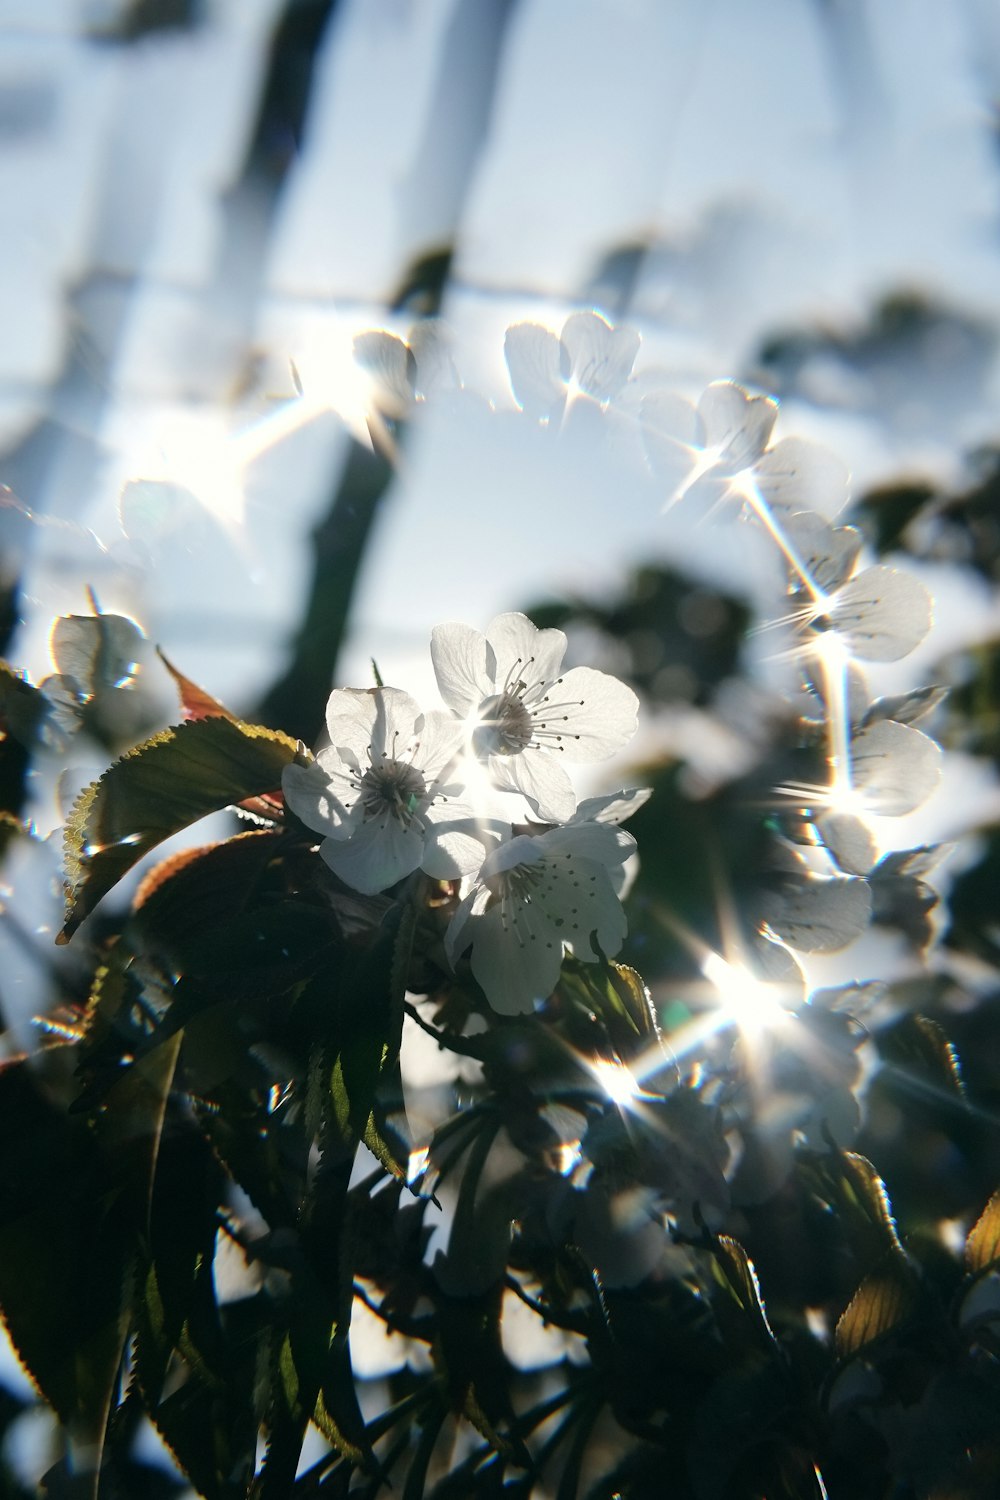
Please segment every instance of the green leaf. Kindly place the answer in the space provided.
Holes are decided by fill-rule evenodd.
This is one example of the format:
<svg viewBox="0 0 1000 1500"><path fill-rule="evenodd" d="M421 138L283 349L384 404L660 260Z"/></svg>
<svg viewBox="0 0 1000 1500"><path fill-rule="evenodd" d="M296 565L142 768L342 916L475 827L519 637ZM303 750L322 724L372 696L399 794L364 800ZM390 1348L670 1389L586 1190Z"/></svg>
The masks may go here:
<svg viewBox="0 0 1000 1500"><path fill-rule="evenodd" d="M180 1467L204 1495L222 1497L233 1492L220 1475L243 1468L252 1473L255 1434L245 1432L252 1413L247 1403L254 1371L240 1373L221 1344L212 1278L217 1206L225 1192L222 1169L185 1109L174 1113L152 1141L147 1189L143 1203L137 1257L134 1368L145 1407ZM167 1093L181 1042L179 1034L156 1047L132 1067L107 1097L97 1123L116 1159L133 1149L129 1128L143 1110L167 1119ZM148 1101L142 1096L158 1079L160 1092L158 1111L155 1092ZM253 1364L253 1349L247 1340L242 1362ZM162 1391L169 1372L173 1391L164 1401Z"/></svg>
<svg viewBox="0 0 1000 1500"><path fill-rule="evenodd" d="M510 1249L511 1227L518 1208L517 1174L497 1165L509 1157L509 1140L504 1131L497 1156L490 1162L503 1127L503 1117L495 1108L476 1115L464 1115L467 1127L449 1140L449 1157L439 1154L439 1136L431 1144L431 1161L440 1167L442 1177L460 1175L457 1201L453 1215L446 1253L439 1253L435 1265L436 1280L447 1293L460 1297L481 1296L503 1279Z"/></svg>
<svg viewBox="0 0 1000 1500"><path fill-rule="evenodd" d="M174 928L165 934L162 947L150 949L155 958L168 963L175 975L195 978L204 998L262 998L281 995L317 972L341 941L329 911L297 899L285 899L238 913L218 923L214 930Z"/></svg>
<svg viewBox="0 0 1000 1500"><path fill-rule="evenodd" d="M1000 1188L991 1197L986 1207L968 1234L965 1247L966 1261L971 1272L982 1272L1000 1260Z"/></svg>
<svg viewBox="0 0 1000 1500"><path fill-rule="evenodd" d="M903 1256L902 1250L885 1185L871 1162L857 1153L837 1151L823 1156L801 1152L799 1159L800 1169L812 1189L839 1212L845 1236L863 1265L873 1266L887 1253Z"/></svg>
<svg viewBox="0 0 1000 1500"><path fill-rule="evenodd" d="M182 1038L177 1033L129 1065L108 1094L95 1125L95 1135L107 1154L111 1184L134 1185L139 1192L136 1207L139 1228L147 1234L153 1187L169 1094L172 1086Z"/></svg>
<svg viewBox="0 0 1000 1500"><path fill-rule="evenodd" d="M443 1406L428 1411L422 1423L420 1436L410 1463L401 1500L423 1500L427 1493L427 1476L432 1456L447 1415L447 1409Z"/></svg>
<svg viewBox="0 0 1000 1500"><path fill-rule="evenodd" d="M560 992L577 1007L582 1007L588 1019L595 1014L603 1025L616 1052L624 1061L660 1036L649 992L640 974L633 968L603 958L597 962L584 963L572 958L566 958L560 980Z"/></svg>
<svg viewBox="0 0 1000 1500"><path fill-rule="evenodd" d="M144 1352L148 1355L158 1348L167 1358L180 1339L185 1323L191 1318L196 1299L199 1267L212 1261L214 1255L219 1204L225 1200L227 1185L222 1166L192 1119L185 1115L183 1120L171 1119L171 1129L162 1140L152 1185L147 1234L144 1238L147 1266L144 1285L140 1289L145 1324L156 1339ZM145 1392L159 1396L159 1384L166 1370L166 1358L154 1379L155 1364L147 1359L141 1372Z"/></svg>
<svg viewBox="0 0 1000 1500"><path fill-rule="evenodd" d="M858 1353L891 1331L910 1315L916 1304L916 1294L911 1271L903 1259L894 1256L864 1278L837 1324L835 1332L835 1346L840 1358L845 1359Z"/></svg>
<svg viewBox="0 0 1000 1500"><path fill-rule="evenodd" d="M713 1265L717 1279L735 1301L743 1313L749 1317L761 1342L768 1347L775 1345L774 1335L767 1317L755 1269L743 1246L729 1235L720 1235L712 1243Z"/></svg>
<svg viewBox="0 0 1000 1500"><path fill-rule="evenodd" d="M379 1085L396 1077L402 1031L405 986L416 917L411 907L398 907L389 913L372 947L366 952L351 979L355 1000L341 1007L342 1038L331 1068L330 1079L334 1116L343 1141L362 1140L390 1173L405 1178L407 1153L395 1149L386 1127L384 1103L380 1108L377 1096Z"/></svg>
<svg viewBox="0 0 1000 1500"><path fill-rule="evenodd" d="M267 1343L275 1309L252 1298L225 1309L224 1321L215 1302L211 1253L199 1258L192 1287L186 1299L188 1311L175 1346L161 1297L162 1287L154 1271L147 1279L139 1309L136 1358L138 1376L150 1418L191 1483L206 1500L244 1500L253 1474L258 1426L258 1388L262 1371L261 1348ZM163 1397L163 1375L169 1360L169 1390Z"/></svg>
<svg viewBox="0 0 1000 1500"><path fill-rule="evenodd" d="M4 661L0 661L0 810L13 814L20 812L25 798L27 776L32 755L38 748L49 709L45 696Z"/></svg>
<svg viewBox="0 0 1000 1500"><path fill-rule="evenodd" d="M47 712L47 704L43 693L5 661L0 660L0 729L24 749L31 750L37 745L39 730Z"/></svg>
<svg viewBox="0 0 1000 1500"><path fill-rule="evenodd" d="M165 839L210 813L280 787L282 770L295 759L297 743L281 732L219 718L206 718L163 731L126 754L81 794L70 815L65 832L67 891L66 922L58 940L65 943L97 903L144 856Z"/></svg>
<svg viewBox="0 0 1000 1500"><path fill-rule="evenodd" d="M311 1419L350 1464L368 1469L377 1467L359 1404L350 1358L349 1332L353 1303L353 1218L349 1184L354 1153L338 1153L335 1141L323 1158L299 1222L299 1250L291 1269L290 1292L286 1305L287 1328L281 1338L268 1416L269 1443L256 1500L284 1500L294 1479L306 1426Z"/></svg>
<svg viewBox="0 0 1000 1500"><path fill-rule="evenodd" d="M83 1494L94 1487L127 1331L134 1216L132 1196L112 1180L111 1166L83 1119L69 1116L44 1090L27 1064L13 1062L0 1071L0 1304L11 1339L26 1369L63 1424L70 1441L70 1458L79 1474Z"/></svg>
<svg viewBox="0 0 1000 1500"><path fill-rule="evenodd" d="M911 1079L918 1084L925 1084L936 1092L942 1091L954 1101L964 1099L964 1088L958 1056L945 1031L937 1021L918 1013L906 1018L886 1034L880 1048L885 1058L904 1074L903 1080Z"/></svg>
<svg viewBox="0 0 1000 1500"><path fill-rule="evenodd" d="M503 1350L500 1330L503 1284L502 1279L476 1296L456 1297L440 1293L435 1297L438 1352L453 1404L477 1429L496 1451L526 1467L530 1466L530 1458L521 1440L512 1429L515 1420L509 1392L510 1371Z"/></svg>

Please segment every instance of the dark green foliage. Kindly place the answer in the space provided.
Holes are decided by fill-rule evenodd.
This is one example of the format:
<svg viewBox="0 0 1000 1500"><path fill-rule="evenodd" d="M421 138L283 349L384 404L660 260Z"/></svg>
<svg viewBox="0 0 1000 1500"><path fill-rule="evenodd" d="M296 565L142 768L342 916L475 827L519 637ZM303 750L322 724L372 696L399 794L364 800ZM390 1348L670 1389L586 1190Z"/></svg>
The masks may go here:
<svg viewBox="0 0 1000 1500"><path fill-rule="evenodd" d="M735 672L750 613L743 603L698 584L682 574L662 567L644 566L630 580L627 596L607 604L590 598L564 603L535 604L528 613L537 626L597 631L605 642L615 671L631 680L649 702L707 702L720 682Z"/></svg>
<svg viewBox="0 0 1000 1500"><path fill-rule="evenodd" d="M4 662L0 662L0 774L0 811L16 816L22 809L26 795L25 779L34 753L38 751L49 710L48 702L40 691Z"/></svg>
<svg viewBox="0 0 1000 1500"><path fill-rule="evenodd" d="M131 1329L131 1401L147 1411L191 1481L206 1497L347 1494L351 1472L374 1494L394 1475L403 1495L530 1494L544 1473L559 1494L654 1494L664 1472L683 1497L819 1496L815 1468L850 1493L881 1495L888 1415L897 1410L908 1434L893 1464L916 1465L928 1441L908 1416L914 1401L935 1412L935 1474L952 1483L960 1460L956 1431L985 1475L992 1474L990 1320L963 1326L968 1298L992 1271L999 1241L992 1202L970 1237L968 1271L914 1229L901 1244L881 1179L865 1157L831 1148L799 1152L779 1191L742 1213L726 1206L720 1104L680 1083L638 977L628 969L571 964L545 1015L498 1023L455 1044L479 1057L486 1093L438 1130L430 1155L438 1190L458 1191L448 1254L429 1266L421 1224L426 1203L383 1175L406 1167L390 1121L410 926L428 922L433 908L382 918L374 901L368 937L345 934L340 894L289 832L260 830L172 862L148 888L106 961L77 1045L45 1054L35 1075L15 1065L0 1080L3 1107L29 1145L5 1165L7 1228L0 1265L0 1295L14 1339L69 1433L110 1445L101 1486L139 1483L116 1446L128 1415L111 1395ZM347 1338L355 1284L390 1323L429 1350L438 1378L403 1377L401 1397L373 1424L359 1410ZM503 1297L512 1295L587 1347L585 1367L563 1366L556 1392L531 1405L531 1378L512 1369L500 1338ZM940 1023L914 1018L910 1038L886 1032L885 1055L948 1093L959 1119L971 1106ZM687 1224L634 1281L621 1279L641 1228L584 1209L586 1199L621 1205L639 1193ZM647 1063L648 1091L623 1113L591 1074L588 1061ZM548 1110L554 1104L578 1114L590 1182L563 1176ZM215 1275L221 1234L244 1246L255 1272L242 1298L219 1304ZM311 1420L333 1445L329 1459L295 1480L300 1444ZM252 1239L226 1206L228 1181L238 1182L264 1220ZM481 1435L449 1477L442 1464L458 1420ZM349 1188L355 1142L368 1138L385 1165ZM807 1306L836 1326L836 1345L820 1345L803 1322ZM268 1435L267 1459L253 1478L259 1423ZM460 996L439 990L440 1026ZM937 1404L962 1416L945 1432ZM287 961L268 968L268 954L280 942Z"/></svg>
<svg viewBox="0 0 1000 1500"><path fill-rule="evenodd" d="M82 794L68 825L68 935L93 972L85 994L56 1014L53 1046L0 1068L0 1306L16 1347L58 1422L67 1448L44 1481L48 1495L92 1500L179 1493L179 1480L143 1468L132 1451L141 1421L151 1420L188 1483L209 1500L368 1496L738 1500L866 1500L993 1500L1000 1484L1000 1058L995 992L965 987L961 966L892 983L812 990L787 949L753 942L762 920L792 923L799 951L833 942L855 906L916 956L944 923L945 953L996 965L996 840L989 833L939 909L930 851L905 849L853 870L848 840L773 786L818 783L826 749L822 724L790 707L760 726L760 757L736 782L698 786L680 763L651 768L652 799L629 821L643 855L622 962L565 960L557 987L531 1015L496 1016L463 964L453 973L441 943L459 888L418 873L381 896L362 896L339 883L279 795L283 767L303 753L286 733L241 723L175 672L189 722L146 739ZM537 622L593 631L651 697L718 713L717 688L738 671L744 612L668 573L645 569L620 603L535 611ZM10 841L26 836L16 818L53 700L8 671L0 758ZM228 805L251 811L257 827L168 858L145 877L127 912L75 929L160 841ZM100 614L64 626L69 714L124 688ZM947 717L948 732L991 754L979 697L924 689L869 706L864 723ZM400 1060L409 1026L432 1038L452 1072L436 1085L432 1124L411 1142ZM705 978L708 951L784 988L783 1020L740 1028L737 999ZM363 1316L408 1342L378 1388L359 1377L351 1330ZM302 704L321 706L338 629L298 655ZM542 1368L521 1368L515 1317L554 1339ZM328 1450L303 1468L302 1446L311 1430ZM829 858L830 874L818 879L805 855ZM0 1415L8 1429L23 1410L12 1398Z"/></svg>
<svg viewBox="0 0 1000 1500"><path fill-rule="evenodd" d="M117 763L79 797L66 826L67 915L63 938L68 939L101 897L116 884L133 865L160 842L211 812L279 788L283 767L294 759L297 745L285 735L220 717L193 721L161 733Z"/></svg>

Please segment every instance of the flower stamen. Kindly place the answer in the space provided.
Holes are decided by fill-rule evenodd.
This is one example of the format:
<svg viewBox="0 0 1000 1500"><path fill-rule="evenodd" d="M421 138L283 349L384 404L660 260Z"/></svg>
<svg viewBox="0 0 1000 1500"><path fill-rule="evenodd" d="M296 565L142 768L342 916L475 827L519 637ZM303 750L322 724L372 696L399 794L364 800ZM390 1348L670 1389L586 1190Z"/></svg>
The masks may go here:
<svg viewBox="0 0 1000 1500"><path fill-rule="evenodd" d="M365 821L388 812L407 828L416 820L417 812L427 795L426 783L420 772L407 763L383 757L382 764L365 772L359 786Z"/></svg>

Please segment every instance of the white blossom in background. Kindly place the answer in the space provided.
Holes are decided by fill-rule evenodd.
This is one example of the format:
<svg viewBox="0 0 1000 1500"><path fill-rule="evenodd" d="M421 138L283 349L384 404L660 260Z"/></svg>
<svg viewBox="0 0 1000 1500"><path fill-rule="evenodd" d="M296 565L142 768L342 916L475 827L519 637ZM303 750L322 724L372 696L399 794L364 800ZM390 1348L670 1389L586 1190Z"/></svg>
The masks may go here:
<svg viewBox="0 0 1000 1500"><path fill-rule="evenodd" d="M647 803L652 794L652 788L631 788L587 798L580 802L570 822L575 823L595 822L616 825L630 817Z"/></svg>
<svg viewBox="0 0 1000 1500"><path fill-rule="evenodd" d="M786 875L777 889L766 894L761 905L767 930L793 949L804 953L831 952L846 946L864 931L870 920L872 908L872 892L865 880L844 876L823 878L812 874L803 867Z"/></svg>
<svg viewBox="0 0 1000 1500"><path fill-rule="evenodd" d="M495 618L484 634L464 624L448 623L433 628L431 654L441 698L468 729L472 752L486 767L496 787L524 795L542 822L563 822L576 810L576 795L561 761L586 762L608 758L629 741L637 728L638 700L632 689L610 675L585 666L559 671L568 642L564 633L555 629L538 630L522 613L506 613Z"/></svg>
<svg viewBox="0 0 1000 1500"><path fill-rule="evenodd" d="M864 728L851 739L850 758L852 782L855 793L865 812L878 816L902 816L921 806L939 784L941 770L941 751L937 743L917 729L890 719L882 719Z"/></svg>
<svg viewBox="0 0 1000 1500"><path fill-rule="evenodd" d="M695 498L703 504L736 498L743 517L761 526L784 558L787 594L768 623L794 626L794 654L804 665L807 683L821 701L828 742L826 785L780 788L811 808L812 826L840 874L823 879L811 874L789 881L772 901L766 920L783 942L802 951L829 951L848 945L867 926L873 908L868 880L878 861L878 846L868 820L907 814L921 805L939 784L941 756L939 745L909 722L931 711L941 694L933 687L870 705L860 662L899 662L920 644L932 626L932 599L923 584L904 571L882 563L863 567L864 537L855 527L834 522L849 501L850 475L840 459L820 446L792 436L771 445L778 404L727 380L709 386L696 406L665 389L649 391L640 405L640 423L649 466L664 487L666 504Z"/></svg>
<svg viewBox="0 0 1000 1500"><path fill-rule="evenodd" d="M822 609L826 602L824 595L845 583L854 571L860 555L863 542L862 534L852 526L832 527L823 517L812 511L795 511L771 519L776 537L789 562L796 579L817 601L817 607Z"/></svg>
<svg viewBox="0 0 1000 1500"><path fill-rule="evenodd" d="M372 329L356 335L353 341L353 358L373 381L376 402L386 415L401 420L409 415L415 402L420 402L437 393L456 389L461 383L453 357L449 331L441 319L427 318L415 323L406 340L384 329Z"/></svg>
<svg viewBox="0 0 1000 1500"><path fill-rule="evenodd" d="M614 326L595 311L580 311L569 316L559 336L543 325L529 322L511 325L506 331L504 351L514 398L524 413L542 421L561 415L568 402L579 395L604 406L620 397L630 379L641 341L635 329Z"/></svg>
<svg viewBox="0 0 1000 1500"><path fill-rule="evenodd" d="M777 415L777 402L766 396L751 397L742 387L731 381L718 381L706 388L696 407L673 391L653 391L644 397L639 413L647 456L655 475L664 483L666 505L692 492L697 485L700 498L717 499L726 492L733 477L752 467L764 455Z"/></svg>
<svg viewBox="0 0 1000 1500"><path fill-rule="evenodd" d="M911 652L926 636L932 624L932 602L925 586L910 574L884 565L876 565L854 575L832 595L827 612L830 623L847 643L852 655L866 661L887 662L900 660Z"/></svg>
<svg viewBox="0 0 1000 1500"><path fill-rule="evenodd" d="M471 946L471 969L493 1009L502 1014L529 1012L556 987L565 950L588 962L598 957L590 939L593 933L602 952L610 956L618 953L627 931L626 919L615 885L616 875L636 847L633 837L611 823L580 819L535 835L518 835L488 855L472 888L454 915L445 936L446 953L453 964Z"/></svg>
<svg viewBox="0 0 1000 1500"><path fill-rule="evenodd" d="M553 990L567 949L586 959L618 952L626 930L621 901L634 867L634 840L614 827L650 794L633 790L578 803L566 764L603 760L625 746L637 728L638 699L626 683L588 666L562 671L567 636L512 612L497 616L484 632L454 621L434 627L430 654L440 694L452 717L424 714L398 689L333 693L327 711L332 747L286 773L285 793L292 810L324 837L322 855L343 880L361 892L380 892L417 868L438 879L463 880L461 901L446 934L446 950L453 963L469 952L472 970L495 1011L511 1014L529 1010ZM897 662L919 644L932 624L931 596L919 581L886 564L865 565L863 535L836 520L848 502L850 475L837 455L796 436L773 442L778 402L727 379L710 384L696 404L663 387L655 370L635 371L640 335L585 309L568 317L559 334L537 323L509 326L504 348L514 398L526 417L560 429L574 402L627 416L641 433L649 468L662 485L665 499L710 506L724 499L772 541L787 566L769 623L792 628L792 657L802 662L827 734L827 779L814 786L780 787L799 801L835 871L791 870L763 914L765 928L791 950L827 952L852 942L871 920L871 885L880 850L867 820L905 814L924 802L939 780L940 748L909 723L937 702L932 689L871 705L858 662ZM411 414L430 392L459 387L446 332L435 325L421 342L376 329L354 338L353 355L381 394L380 409L391 418ZM491 793L518 797L529 826L512 831L507 801L486 807Z"/></svg>
<svg viewBox="0 0 1000 1500"><path fill-rule="evenodd" d="M652 473L663 485L665 506L690 496L708 505L731 495L747 502L749 510L763 520L774 512L810 511L830 521L848 501L850 475L841 458L821 445L795 436L769 445L778 413L778 402L765 395L752 395L736 382L726 380L710 383L696 405L671 390L654 389L643 396L638 413L645 451Z"/></svg>
<svg viewBox="0 0 1000 1500"><path fill-rule="evenodd" d="M461 742L461 727L442 713L423 714L411 696L394 687L365 690L337 689L329 696L326 719L331 743L309 766L291 765L285 770L281 787L289 807L308 827L325 836L319 850L330 868L353 889L369 895L382 891L419 868L436 879L457 878L476 870L484 858L484 845L469 832L474 812L461 799L462 787L452 779L452 767Z"/></svg>
<svg viewBox="0 0 1000 1500"><path fill-rule="evenodd" d="M780 440L764 452L753 466L753 476L759 494L772 510L787 512L805 509L829 521L834 519L848 503L850 490L850 471L840 456L822 445L806 439L792 436Z"/></svg>

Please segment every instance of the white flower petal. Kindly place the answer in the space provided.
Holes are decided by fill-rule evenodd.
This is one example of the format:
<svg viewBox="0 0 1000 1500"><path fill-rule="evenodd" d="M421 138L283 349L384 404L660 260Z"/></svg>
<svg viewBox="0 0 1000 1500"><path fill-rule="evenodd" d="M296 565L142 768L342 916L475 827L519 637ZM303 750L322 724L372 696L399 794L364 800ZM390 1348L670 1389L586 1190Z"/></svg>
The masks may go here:
<svg viewBox="0 0 1000 1500"><path fill-rule="evenodd" d="M703 394L698 404L698 412L704 424L707 449L719 449L719 462L735 473L755 463L764 452L777 416L777 402L765 396L751 397L743 387L731 381L713 382Z"/></svg>
<svg viewBox="0 0 1000 1500"><path fill-rule="evenodd" d="M619 393L629 378L640 344L639 334L633 329L612 327L602 316L590 311L581 311L570 316L562 327L561 342L569 356L571 377L583 391L600 401L607 401Z"/></svg>
<svg viewBox="0 0 1000 1500"><path fill-rule="evenodd" d="M462 822L471 823L476 821L478 814L476 809L461 798L462 788L456 786L454 793L443 788L439 782L434 785L434 800L421 810L420 816L426 824L456 824Z"/></svg>
<svg viewBox="0 0 1000 1500"><path fill-rule="evenodd" d="M415 724L421 713L420 707L411 696L397 688L339 689L331 693L326 712L327 726L333 748L350 752L364 770L370 747L373 758L379 758L384 754L397 757L413 741Z"/></svg>
<svg viewBox="0 0 1000 1500"><path fill-rule="evenodd" d="M848 661L844 675L848 719L851 724L857 724L865 717L871 698L868 681L862 668L855 661Z"/></svg>
<svg viewBox="0 0 1000 1500"><path fill-rule="evenodd" d="M781 440L762 455L755 466L755 478L761 494L768 504L777 509L816 512L829 521L843 509L849 497L850 471L838 456L829 449L805 439L790 437Z"/></svg>
<svg viewBox="0 0 1000 1500"><path fill-rule="evenodd" d="M471 918L482 916L489 904L492 892L485 885L477 883L457 907L445 932L444 947L449 962L454 969L458 957L464 952L471 942L475 927L470 932L466 930Z"/></svg>
<svg viewBox="0 0 1000 1500"><path fill-rule="evenodd" d="M547 682L557 676L568 643L564 632L554 629L539 630L523 613L509 612L496 617L487 628L486 637L495 655L495 673L490 691L522 681L530 685Z"/></svg>
<svg viewBox="0 0 1000 1500"><path fill-rule="evenodd" d="M363 894L373 894L383 891L418 868L424 851L424 836L417 824L404 825L396 818L388 814L362 822L344 842L330 837L321 844L320 853L332 870L347 884Z"/></svg>
<svg viewBox="0 0 1000 1500"><path fill-rule="evenodd" d="M455 822L433 823L427 830L427 839L420 866L431 878L453 880L479 871L485 856L484 844Z"/></svg>
<svg viewBox="0 0 1000 1500"><path fill-rule="evenodd" d="M630 835L613 823L579 822L574 820L537 837L538 848L548 857L585 859L609 866L620 864L636 851L636 840Z"/></svg>
<svg viewBox="0 0 1000 1500"><path fill-rule="evenodd" d="M373 760L384 754L391 759L399 759L410 748L423 717L420 707L410 695L399 689L388 687L374 690L376 709L375 721L372 729L371 750Z"/></svg>
<svg viewBox="0 0 1000 1500"><path fill-rule="evenodd" d="M831 623L847 640L853 652L862 659L872 661L895 661L907 655L926 636L932 621L931 599L925 587L911 575L882 564L862 571L838 590L829 612Z"/></svg>
<svg viewBox="0 0 1000 1500"><path fill-rule="evenodd" d="M845 696L848 721L851 725L859 724L866 717L871 699L868 683L863 670L856 662L847 659L841 672L832 672L828 674L816 664L807 667L807 676L812 690L825 706L828 717L831 713L842 714L842 709L834 704L842 689Z"/></svg>
<svg viewBox="0 0 1000 1500"><path fill-rule="evenodd" d="M450 960L472 945L471 966L492 1007L503 1013L525 1012L552 991L558 979L564 945L589 962L598 956L593 939L602 953L616 954L626 933L626 920L612 880L632 839L613 825L592 823L553 829L536 836L519 835L486 857L477 885L461 904L446 935L445 944ZM588 848L596 857L590 858L580 852Z"/></svg>
<svg viewBox="0 0 1000 1500"><path fill-rule="evenodd" d="M931 713L947 696L950 690L947 686L935 684L916 689L903 694L880 697L868 706L864 716L866 724L882 719L889 719L902 723L914 723Z"/></svg>
<svg viewBox="0 0 1000 1500"><path fill-rule="evenodd" d="M488 770L500 790L519 792L530 801L538 817L546 822L563 822L572 816L576 808L576 796L569 778L554 756L542 751L527 749L519 754L511 756L492 755L488 757Z"/></svg>
<svg viewBox="0 0 1000 1500"><path fill-rule="evenodd" d="M453 337L447 325L441 318L425 318L414 324L408 334L407 340L415 362L414 390L417 395L427 397L456 390L461 385L452 353Z"/></svg>
<svg viewBox="0 0 1000 1500"><path fill-rule="evenodd" d="M824 845L830 852L840 870L845 874L866 875L874 865L878 856L874 838L862 819L849 814L828 811L820 814L816 820L816 827Z"/></svg>
<svg viewBox="0 0 1000 1500"><path fill-rule="evenodd" d="M508 871L522 865L527 866L538 864L542 857L542 847L539 835L522 835L514 837L490 853L482 868L481 875L482 879Z"/></svg>
<svg viewBox="0 0 1000 1500"><path fill-rule="evenodd" d="M863 539L860 532L854 527L832 527L818 514L803 511L781 517L779 523L785 535L794 548L807 573L812 585L826 592L839 588L850 576L857 562Z"/></svg>
<svg viewBox="0 0 1000 1500"><path fill-rule="evenodd" d="M502 923L499 906L494 906L477 920L471 956L471 967L492 1008L500 1014L530 1013L537 1001L548 997L559 981L563 952L561 940L551 935L535 940L519 941Z"/></svg>
<svg viewBox="0 0 1000 1500"><path fill-rule="evenodd" d="M566 384L565 353L560 339L549 329L535 323L527 322L510 326L505 333L504 350L512 390L517 403L528 416L547 419L560 410L565 400Z"/></svg>
<svg viewBox="0 0 1000 1500"><path fill-rule="evenodd" d="M936 787L940 777L941 750L937 743L915 728L890 720L880 720L862 730L851 742L851 765L853 782L869 811L876 815L897 816L910 812L922 804Z"/></svg>
<svg viewBox="0 0 1000 1500"><path fill-rule="evenodd" d="M877 876L906 877L920 879L929 874L954 850L954 845L925 845L915 849L894 851L884 856L879 863Z"/></svg>
<svg viewBox="0 0 1000 1500"><path fill-rule="evenodd" d="M547 879L540 897L548 924L557 936L570 945L577 958L589 961L599 956L590 943L595 934L598 945L607 956L618 953L627 931L627 924L623 908L604 864L566 854L563 858L546 858L544 866Z"/></svg>
<svg viewBox="0 0 1000 1500"><path fill-rule="evenodd" d="M492 650L483 634L464 624L453 622L433 627L431 643L431 658L440 694L447 707L461 717L467 716L492 692L495 666Z"/></svg>
<svg viewBox="0 0 1000 1500"><path fill-rule="evenodd" d="M702 454L704 443L704 426L694 406L679 395L666 391L656 391L644 396L639 409L640 430L649 465L657 479L666 487L668 501L684 488Z"/></svg>
<svg viewBox="0 0 1000 1500"><path fill-rule="evenodd" d="M803 877L787 884L768 904L766 916L771 929L790 946L805 952L827 952L844 947L863 932L870 919L872 903L871 889L864 880L847 877L829 878Z"/></svg>
<svg viewBox="0 0 1000 1500"><path fill-rule="evenodd" d="M639 701L633 690L612 675L587 667L576 667L555 681L542 697L531 705L531 716L536 735L548 746L556 745L571 761L587 761L607 758L629 741L637 729Z"/></svg>
<svg viewBox="0 0 1000 1500"><path fill-rule="evenodd" d="M459 721L435 710L425 715L419 729L419 748L413 755L412 764L421 770L428 782L438 778L447 768L461 749L464 737L464 727Z"/></svg>
<svg viewBox="0 0 1000 1500"><path fill-rule="evenodd" d="M312 830L329 836L343 824L349 813L349 805L339 799L331 789L329 777L321 765L315 762L308 766L293 764L285 766L282 777L282 790L286 803L301 821Z"/></svg>
<svg viewBox="0 0 1000 1500"><path fill-rule="evenodd" d="M623 821L637 811L649 800L653 793L653 788L633 788L610 794L584 799L578 806L572 822L592 821L617 824Z"/></svg>
<svg viewBox="0 0 1000 1500"><path fill-rule="evenodd" d="M315 762L323 771L337 796L348 805L357 797L359 780L369 765L369 741L355 749L347 746L335 747L330 744L316 754Z"/></svg>
<svg viewBox="0 0 1000 1500"><path fill-rule="evenodd" d="M757 934L752 941L753 963L749 966L753 975L763 982L782 986L783 1003L786 1008L793 1004L798 1005L805 999L805 977L798 962L789 950Z"/></svg>
<svg viewBox="0 0 1000 1500"><path fill-rule="evenodd" d="M404 415L413 399L414 360L410 350L402 340L384 330L375 329L357 335L353 342L354 357L358 364L370 374L375 382L377 402L393 415Z"/></svg>
<svg viewBox="0 0 1000 1500"><path fill-rule="evenodd" d="M355 760L360 756L366 757L377 712L375 697L376 690L335 689L330 695L326 709L326 723L331 742L337 751L349 752Z"/></svg>

